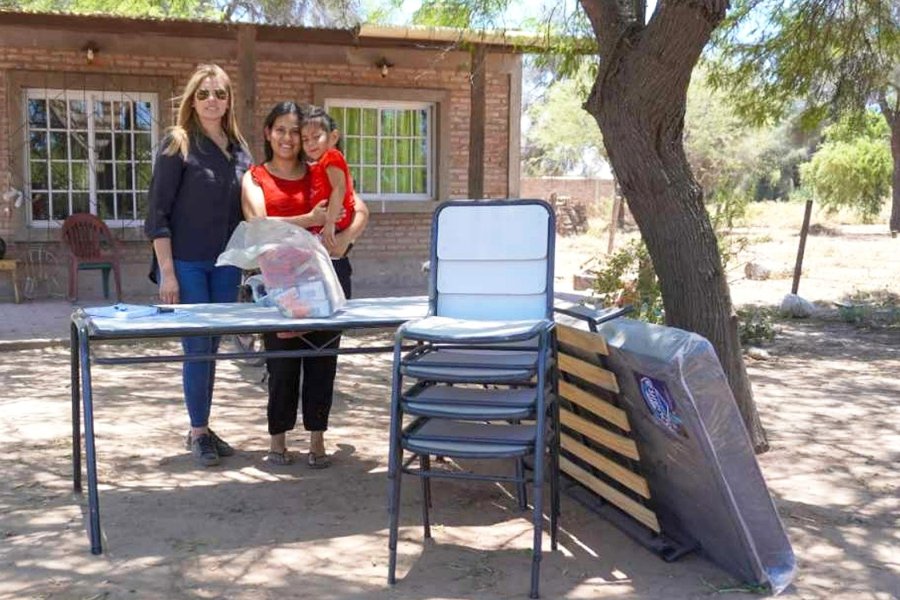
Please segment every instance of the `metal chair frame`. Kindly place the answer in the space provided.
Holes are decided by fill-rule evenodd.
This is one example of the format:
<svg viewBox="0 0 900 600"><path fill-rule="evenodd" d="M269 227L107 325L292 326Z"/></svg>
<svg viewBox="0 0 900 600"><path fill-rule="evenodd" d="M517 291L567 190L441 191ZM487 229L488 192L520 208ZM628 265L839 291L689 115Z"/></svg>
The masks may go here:
<svg viewBox="0 0 900 600"><path fill-rule="evenodd" d="M503 482L515 485L520 510L527 509L526 486L532 484L532 520L534 529L530 597L538 598L543 526L545 459L549 459L551 549L556 550L559 509L559 428L553 311L553 253L555 225L552 209L540 200L512 200L504 201L449 201L437 209L432 226L431 268L429 286L429 317L400 326L395 336L389 459L389 584L396 583L397 549L402 474L420 476L422 483L422 515L425 538L431 538L429 510L432 504L431 478L439 478ZM440 246L442 242L440 226L443 211L482 207L505 208L529 207L536 205L546 212L546 244L543 267L544 288L523 312L535 314L507 322L476 317L456 318L451 313L465 305L458 302L442 303ZM515 459L515 475L509 475L453 471L431 467L431 456L471 459ZM525 462L531 456L531 475L526 474ZM413 384L404 390L404 378L415 380ZM417 344L411 351L404 351L412 341ZM404 427L404 415L413 418ZM465 387L465 383L484 387Z"/></svg>

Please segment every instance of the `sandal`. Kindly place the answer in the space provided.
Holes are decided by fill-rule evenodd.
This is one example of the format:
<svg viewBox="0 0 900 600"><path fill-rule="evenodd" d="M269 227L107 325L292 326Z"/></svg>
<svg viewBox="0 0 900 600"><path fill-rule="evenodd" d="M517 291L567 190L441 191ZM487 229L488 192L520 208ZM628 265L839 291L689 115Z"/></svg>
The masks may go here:
<svg viewBox="0 0 900 600"><path fill-rule="evenodd" d="M294 460L288 453L287 449L280 452L269 451L263 459L266 463L277 466L287 466L293 464Z"/></svg>
<svg viewBox="0 0 900 600"><path fill-rule="evenodd" d="M309 468L316 469L323 469L329 467L331 463L327 455L326 454L317 455L310 451L307 456L307 464Z"/></svg>

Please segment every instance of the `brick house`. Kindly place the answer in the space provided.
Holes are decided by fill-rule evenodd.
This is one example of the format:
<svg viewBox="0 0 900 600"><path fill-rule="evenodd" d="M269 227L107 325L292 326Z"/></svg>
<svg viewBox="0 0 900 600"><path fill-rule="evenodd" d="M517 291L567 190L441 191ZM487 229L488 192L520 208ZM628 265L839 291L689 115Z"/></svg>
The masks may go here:
<svg viewBox="0 0 900 600"><path fill-rule="evenodd" d="M105 219L124 247L126 296L154 293L146 278L150 248L141 231L147 188L157 144L172 121L175 98L198 62L218 62L230 75L234 84L237 116L257 158L262 157L262 121L273 104L286 99L323 105L343 123L345 151L359 189L373 213L369 227L354 249L355 288L361 296L425 291L425 278L418 270L427 257L430 215L439 203L451 198L517 196L519 187L519 137L521 98L521 56L504 37L461 37L459 32L429 29L362 26L358 31L91 16L0 12L0 235L8 244L7 258L18 258L33 272L40 264L65 287L65 249L59 242L60 223L71 212L90 211ZM98 299L99 276L82 277L83 299Z"/></svg>

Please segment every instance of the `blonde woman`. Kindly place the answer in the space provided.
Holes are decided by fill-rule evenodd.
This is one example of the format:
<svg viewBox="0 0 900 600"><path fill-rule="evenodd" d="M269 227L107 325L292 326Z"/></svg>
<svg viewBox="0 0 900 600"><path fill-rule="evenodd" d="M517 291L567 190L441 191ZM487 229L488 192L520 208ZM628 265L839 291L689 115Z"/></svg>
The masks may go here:
<svg viewBox="0 0 900 600"><path fill-rule="evenodd" d="M214 263L241 219L241 178L253 161L238 127L230 78L218 65L199 65L190 78L181 97L175 126L170 128L157 156L149 191L149 213L145 223L145 232L152 241L158 265L159 300L165 304L225 302L235 302L240 280L240 271L234 267L215 267ZM232 455L235 451L208 427L215 373L215 361L190 361L183 364L184 398L190 420L190 430L186 442L198 466L217 465L220 457ZM181 340L185 354L211 354L217 351L219 337L186 337Z"/></svg>

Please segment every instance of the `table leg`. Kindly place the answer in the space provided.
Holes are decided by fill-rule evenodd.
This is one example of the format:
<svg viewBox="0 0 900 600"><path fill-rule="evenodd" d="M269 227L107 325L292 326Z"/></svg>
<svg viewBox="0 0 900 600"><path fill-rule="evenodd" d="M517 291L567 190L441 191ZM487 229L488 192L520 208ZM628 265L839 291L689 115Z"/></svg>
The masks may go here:
<svg viewBox="0 0 900 600"><path fill-rule="evenodd" d="M89 523L91 547L91 553L97 555L102 553L102 545L100 531L100 520L94 431L91 378L89 353L88 334L83 325L79 329L79 343L84 414L85 444L88 484Z"/></svg>
<svg viewBox="0 0 900 600"><path fill-rule="evenodd" d="M16 304L21 303L21 299L20 292L18 284L18 277L17 264L12 271L12 282L14 294L15 302Z"/></svg>
<svg viewBox="0 0 900 600"><path fill-rule="evenodd" d="M80 360L78 332L75 322L70 325L70 345L71 379L72 421L72 453L73 485L75 494L82 494L81 469L81 445L80 402L81 398L80 389Z"/></svg>

